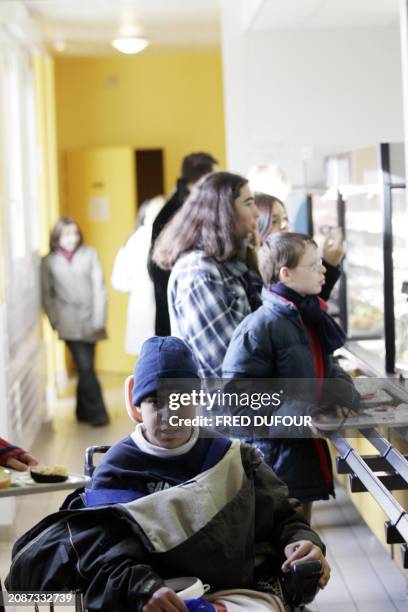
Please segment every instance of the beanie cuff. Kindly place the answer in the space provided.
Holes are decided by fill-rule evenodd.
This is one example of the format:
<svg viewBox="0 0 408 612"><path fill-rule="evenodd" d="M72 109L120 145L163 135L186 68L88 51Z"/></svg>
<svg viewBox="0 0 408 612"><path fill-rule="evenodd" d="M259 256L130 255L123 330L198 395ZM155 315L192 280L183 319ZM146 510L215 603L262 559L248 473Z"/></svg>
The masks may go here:
<svg viewBox="0 0 408 612"><path fill-rule="evenodd" d="M134 406L140 406L141 401L146 397L154 394L160 391L160 381L164 381L167 379L181 379L188 380L192 379L201 381L200 377L196 373L190 372L180 372L180 370L170 370L163 372L158 376L155 374L148 379L144 384L138 385L135 384L133 389L132 402Z"/></svg>

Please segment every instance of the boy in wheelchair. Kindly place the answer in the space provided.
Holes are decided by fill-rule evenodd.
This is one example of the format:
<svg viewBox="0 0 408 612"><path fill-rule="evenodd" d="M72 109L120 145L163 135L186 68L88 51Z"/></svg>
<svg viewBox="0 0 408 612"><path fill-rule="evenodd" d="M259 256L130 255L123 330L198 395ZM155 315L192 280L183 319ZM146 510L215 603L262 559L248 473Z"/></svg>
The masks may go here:
<svg viewBox="0 0 408 612"><path fill-rule="evenodd" d="M288 498L286 487L265 464L257 450L238 441L188 425L170 426L167 411L158 405L158 393L164 379L198 379L197 369L189 349L179 338L153 337L145 342L135 369L131 405L127 407L131 418L138 423L133 433L110 448L94 472L91 489L70 495L59 512L45 519L16 542L13 552L13 563L6 584L8 590L82 590L87 610L108 610L140 612L183 612L190 609L164 581L179 576L196 576L211 585L212 593L196 610L246 610L251 611L292 610L297 601L285 576L297 562L298 569L306 561L320 561L321 567L313 586L326 587L331 571L324 555L324 544L305 520L299 502ZM178 420L194 416L193 407L185 406L178 410Z"/></svg>

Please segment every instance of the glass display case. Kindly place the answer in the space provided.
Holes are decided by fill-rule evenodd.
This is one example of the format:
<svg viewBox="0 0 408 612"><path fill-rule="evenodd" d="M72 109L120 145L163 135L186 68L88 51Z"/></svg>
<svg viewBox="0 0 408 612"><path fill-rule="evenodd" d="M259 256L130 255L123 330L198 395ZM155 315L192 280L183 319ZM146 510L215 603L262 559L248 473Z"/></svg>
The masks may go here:
<svg viewBox="0 0 408 612"><path fill-rule="evenodd" d="M394 372L396 367L408 370L408 208L406 200L405 182L404 147L401 143L374 146L327 158L326 162L327 190L324 195L311 195L313 227L315 234L327 232L332 225L340 225L343 229L346 247L346 256L343 263L343 274L339 289L332 295L337 302L341 322L347 333L349 348L357 353L361 350L365 357L371 355L389 373Z"/></svg>
<svg viewBox="0 0 408 612"><path fill-rule="evenodd" d="M393 236L393 261L394 277L393 282L394 298L395 332L395 366L400 369L408 370L408 222L408 209L405 189L399 187L392 190L392 214Z"/></svg>
<svg viewBox="0 0 408 612"><path fill-rule="evenodd" d="M382 245L382 220L381 199L377 186L356 186L350 193L346 187L339 189L345 203L345 226L346 250L347 256L345 264L345 268L347 283L347 315L348 327L347 332L350 340L381 339L384 334L383 256Z"/></svg>

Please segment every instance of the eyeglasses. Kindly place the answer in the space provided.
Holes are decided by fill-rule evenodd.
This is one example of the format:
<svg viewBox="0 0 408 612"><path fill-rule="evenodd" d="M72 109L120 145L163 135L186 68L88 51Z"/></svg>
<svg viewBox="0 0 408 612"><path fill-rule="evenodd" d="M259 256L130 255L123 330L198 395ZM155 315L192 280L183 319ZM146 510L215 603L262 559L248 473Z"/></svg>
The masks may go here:
<svg viewBox="0 0 408 612"><path fill-rule="evenodd" d="M320 259L308 265L300 265L296 267L303 267L311 269L313 271L318 271L323 265L323 261L324 260Z"/></svg>

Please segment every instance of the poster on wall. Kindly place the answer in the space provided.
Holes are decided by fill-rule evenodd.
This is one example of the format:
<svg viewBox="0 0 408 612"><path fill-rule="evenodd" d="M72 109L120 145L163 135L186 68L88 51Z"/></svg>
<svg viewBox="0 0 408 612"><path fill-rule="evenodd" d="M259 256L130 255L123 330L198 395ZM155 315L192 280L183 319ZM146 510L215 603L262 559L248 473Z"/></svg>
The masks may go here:
<svg viewBox="0 0 408 612"><path fill-rule="evenodd" d="M108 222L110 219L110 199L106 196L94 196L89 199L88 206L88 217L90 221L95 222Z"/></svg>

